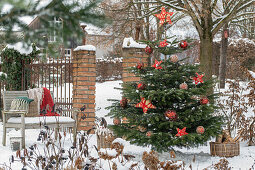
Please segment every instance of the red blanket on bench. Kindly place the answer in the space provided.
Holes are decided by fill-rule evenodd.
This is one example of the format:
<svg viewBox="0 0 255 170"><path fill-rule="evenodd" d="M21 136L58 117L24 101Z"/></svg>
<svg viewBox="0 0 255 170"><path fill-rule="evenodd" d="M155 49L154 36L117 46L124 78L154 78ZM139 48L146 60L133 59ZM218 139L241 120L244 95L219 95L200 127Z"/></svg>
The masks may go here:
<svg viewBox="0 0 255 170"><path fill-rule="evenodd" d="M40 113L41 116L61 116L55 112L54 112L53 108L54 104L50 91L47 88L43 87L44 93L43 92L42 102L40 106L40 110L44 110L44 109L46 110L46 114Z"/></svg>

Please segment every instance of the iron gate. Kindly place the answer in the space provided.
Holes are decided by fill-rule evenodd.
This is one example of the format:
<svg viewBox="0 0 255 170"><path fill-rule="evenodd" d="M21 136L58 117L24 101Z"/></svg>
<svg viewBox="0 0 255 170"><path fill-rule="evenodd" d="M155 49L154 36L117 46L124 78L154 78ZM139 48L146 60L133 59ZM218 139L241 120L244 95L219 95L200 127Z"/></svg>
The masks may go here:
<svg viewBox="0 0 255 170"><path fill-rule="evenodd" d="M29 64L27 64L23 70L23 74L22 85L23 90L27 90L27 88L39 88L44 87L48 89L52 92L55 104L63 109L68 109L68 110L72 108L72 93L73 77L72 75L73 71L71 55L67 56L63 55L62 56L54 57L46 56L48 57L41 57L33 61ZM68 111L65 116L71 116Z"/></svg>

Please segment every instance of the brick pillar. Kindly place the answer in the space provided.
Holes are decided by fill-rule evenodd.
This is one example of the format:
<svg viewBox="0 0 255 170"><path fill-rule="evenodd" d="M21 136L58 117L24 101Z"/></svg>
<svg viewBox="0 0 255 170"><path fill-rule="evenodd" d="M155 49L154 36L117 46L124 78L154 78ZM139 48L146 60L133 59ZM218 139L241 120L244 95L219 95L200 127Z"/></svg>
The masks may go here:
<svg viewBox="0 0 255 170"><path fill-rule="evenodd" d="M146 67L148 64L149 56L144 52L145 45L142 45L135 42L134 41L132 38L127 38L124 40L123 47L123 69L122 78L123 82L138 81L140 81L140 78L135 76L133 73L129 73L126 69L130 67L136 66L138 62L143 62ZM125 44L126 43L128 44Z"/></svg>
<svg viewBox="0 0 255 170"><path fill-rule="evenodd" d="M76 49L75 47L72 60L73 64L73 108L76 108L80 110L82 106L86 105L85 113L86 115L86 119L82 121L81 116L84 114L80 112L78 118L79 122L78 123L78 130L87 130L92 128L94 124L95 118L95 95L96 73L96 57L95 52L96 48L94 46L90 45L84 45L82 46L78 46Z"/></svg>

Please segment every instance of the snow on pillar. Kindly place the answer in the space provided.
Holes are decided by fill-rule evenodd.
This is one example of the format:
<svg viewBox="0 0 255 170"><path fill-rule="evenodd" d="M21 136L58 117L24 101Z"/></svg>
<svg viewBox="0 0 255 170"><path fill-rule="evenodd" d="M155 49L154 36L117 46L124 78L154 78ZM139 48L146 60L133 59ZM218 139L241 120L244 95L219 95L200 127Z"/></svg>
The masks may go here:
<svg viewBox="0 0 255 170"><path fill-rule="evenodd" d="M130 67L133 67L137 65L137 63L144 63L145 66L147 66L148 62L148 55L146 54L144 49L146 46L147 45L138 43L131 38L125 38L123 44L123 69L122 78L123 82L138 81L140 81L140 78L135 76L133 73L129 73L126 69Z"/></svg>
<svg viewBox="0 0 255 170"><path fill-rule="evenodd" d="M96 68L96 57L95 53L96 49L94 46L90 45L82 45L84 46L79 46L76 48L74 50L72 62L73 62L73 108L76 109L80 110L81 107L85 105L86 107L85 111L79 113L78 120L80 120L78 123L78 130L88 130L92 128L95 122L95 102ZM83 120L82 118L84 112L86 116L87 117Z"/></svg>

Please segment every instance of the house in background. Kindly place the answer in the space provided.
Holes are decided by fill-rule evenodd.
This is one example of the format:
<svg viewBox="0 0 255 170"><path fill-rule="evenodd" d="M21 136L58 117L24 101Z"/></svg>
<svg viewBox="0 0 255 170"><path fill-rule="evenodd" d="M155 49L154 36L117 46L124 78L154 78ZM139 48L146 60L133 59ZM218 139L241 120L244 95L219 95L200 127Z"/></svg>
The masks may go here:
<svg viewBox="0 0 255 170"><path fill-rule="evenodd" d="M108 52L113 50L113 44L108 40L112 37L109 31L104 31L105 29L97 27L91 24L81 23L80 27L83 29L84 33L84 40L71 37L68 40L68 46L64 47L65 51L65 56L70 57L71 57L72 49L77 47L77 46L86 44L93 45L96 47L96 57L99 58L103 58ZM40 17L35 17L28 25L29 27L33 29L39 29L40 27ZM57 37L55 32L52 32L47 35L46 41L47 39L48 43L49 44L53 43L52 44L57 41ZM60 28L61 30L63 19L54 17L53 21L48 21L55 26ZM43 50L42 46L40 48Z"/></svg>
<svg viewBox="0 0 255 170"><path fill-rule="evenodd" d="M96 48L96 56L97 58L101 58L106 55L109 51L113 50L112 43L109 43L109 41L111 33L102 28L99 28L91 24L81 23L80 27L81 27L82 30L84 27L84 37L86 40L86 44L94 45ZM66 57L71 57L72 49L75 48L80 45L83 45L83 40L72 37L70 37L67 41L67 46L64 47L60 46L61 50L64 49L63 53L64 53ZM31 29L35 30L41 28L41 23L40 18L39 16L35 16L33 17L21 17L20 20L24 23L28 25ZM41 38L49 44L54 44L57 40L57 33L55 32L50 32L45 35ZM59 27L60 30L62 27L62 21L61 17L59 18L55 17L51 19L53 20L47 21L55 27ZM39 5L38 3L38 8L42 8L46 7L52 3L52 0L40 0ZM23 37L22 31L14 26L13 30L21 42ZM7 6L3 8L6 10L1 12L6 12L10 11L12 7L7 5ZM0 35L4 34L5 30L0 28ZM7 44L3 44L0 48L1 49L3 49L6 45ZM43 53L45 47L39 47Z"/></svg>

